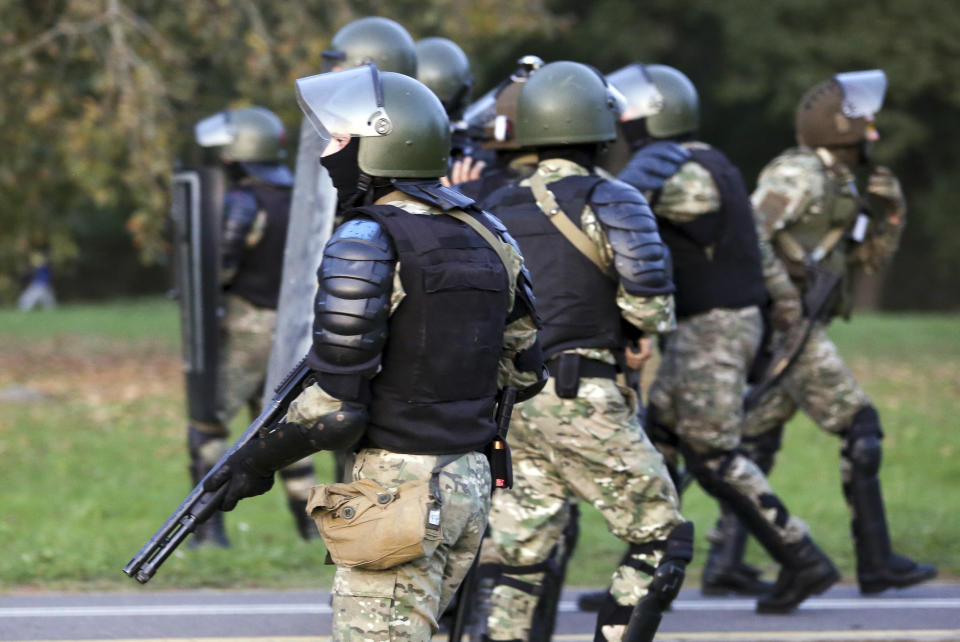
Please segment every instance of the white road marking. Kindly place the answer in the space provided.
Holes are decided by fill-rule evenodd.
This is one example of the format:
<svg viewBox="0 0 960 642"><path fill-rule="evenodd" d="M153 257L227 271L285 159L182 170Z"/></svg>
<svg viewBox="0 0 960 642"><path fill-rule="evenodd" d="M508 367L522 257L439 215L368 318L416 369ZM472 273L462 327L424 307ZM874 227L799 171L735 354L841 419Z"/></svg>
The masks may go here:
<svg viewBox="0 0 960 642"><path fill-rule="evenodd" d="M120 617L127 616L193 616L310 614L329 615L332 611L330 605L313 603L239 604L226 604L138 605L10 607L0 608L0 618ZM800 610L948 609L960 609L960 598L814 598L806 601L800 606ZM744 599L722 599L689 600L679 599L674 601L673 606L675 611L754 611L756 601ZM562 601L559 605L559 611L565 613L578 612L576 601Z"/></svg>

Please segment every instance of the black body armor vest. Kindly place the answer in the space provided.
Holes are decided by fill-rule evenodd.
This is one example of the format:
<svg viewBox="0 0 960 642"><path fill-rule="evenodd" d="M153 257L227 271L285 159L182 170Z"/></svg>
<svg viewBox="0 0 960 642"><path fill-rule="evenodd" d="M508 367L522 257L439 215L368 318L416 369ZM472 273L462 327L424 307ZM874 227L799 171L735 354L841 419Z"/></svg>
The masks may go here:
<svg viewBox="0 0 960 642"><path fill-rule="evenodd" d="M762 262L750 201L740 172L719 150L709 149L691 149L691 159L707 169L717 185L721 201L720 210L699 216L689 223L677 224L658 216L661 237L668 246L673 257L676 309L678 319L717 308L738 309L766 303L767 297L762 270Z"/></svg>
<svg viewBox="0 0 960 642"><path fill-rule="evenodd" d="M226 292L239 296L260 307L272 309L277 308L282 275L283 258L286 239L291 196L290 189L255 184L251 189L259 206L266 214L267 220L263 236L257 244L245 252L236 274L230 284L225 288Z"/></svg>
<svg viewBox="0 0 960 642"><path fill-rule="evenodd" d="M503 222L520 247L531 276L539 314L543 323L540 336L545 358L572 348L622 348L624 341L621 328L620 313L616 304L617 282L605 275L564 236L539 208L529 188L510 185L493 194L485 202L485 207ZM571 176L548 184L564 214L580 227L580 217L594 187L605 179L594 176Z"/></svg>
<svg viewBox="0 0 960 642"><path fill-rule="evenodd" d="M494 250L472 228L446 215L412 215L395 206L370 206L356 210L381 224L393 241L399 263L399 274L406 296L390 318L387 342L383 351L382 370L371 381L370 420L363 445L414 454L456 454L482 449L493 439L496 429L493 419L497 388L497 377L509 302L509 274ZM464 211L474 215L477 210L468 206ZM483 216L475 217L490 229Z"/></svg>

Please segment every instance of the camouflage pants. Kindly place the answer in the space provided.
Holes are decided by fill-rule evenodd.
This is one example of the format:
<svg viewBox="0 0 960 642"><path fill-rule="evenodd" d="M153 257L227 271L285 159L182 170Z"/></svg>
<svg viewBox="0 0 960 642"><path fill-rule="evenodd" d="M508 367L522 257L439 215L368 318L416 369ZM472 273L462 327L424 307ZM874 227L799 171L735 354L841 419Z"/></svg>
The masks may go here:
<svg viewBox="0 0 960 642"><path fill-rule="evenodd" d="M215 424L193 421L198 430L213 437L201 449L201 458L210 467L221 458L227 447L228 425L244 406L248 406L253 414L258 413L276 324L276 310L255 306L241 297L226 295L224 299L225 312L220 329L220 347ZM313 476L312 459L306 458L293 464L281 473L288 495L299 500L306 500L310 489L316 482Z"/></svg>
<svg viewBox="0 0 960 642"><path fill-rule="evenodd" d="M786 423L800 408L823 429L832 433L839 433L848 426L854 415L860 408L870 403L833 343L827 335L825 325L819 323L813 330L799 357L778 386L769 392L748 414L745 420L744 434L750 436L759 435Z"/></svg>
<svg viewBox="0 0 960 642"><path fill-rule="evenodd" d="M835 345L828 337L825 324L817 324L796 361L778 386L767 393L745 418L744 436L758 437L785 424L794 415L798 408L803 411L824 430L838 435L848 427L857 411L870 403L868 398L841 357ZM850 464L846 461L841 461L841 470L844 480L848 481Z"/></svg>
<svg viewBox="0 0 960 642"><path fill-rule="evenodd" d="M716 309L681 320L676 331L669 335L657 374L650 390L651 419L668 432L676 435L683 447L703 457L703 465L741 496L749 500L771 528L786 542L798 542L809 530L803 521L786 513L782 506L773 506L769 500L774 494L766 477L757 464L739 451L743 418L742 410L747 374L758 348L762 332L762 322L759 310L755 306L738 310Z"/></svg>
<svg viewBox="0 0 960 642"><path fill-rule="evenodd" d="M583 378L576 399L563 399L556 396L553 378L539 395L517 407L509 437L513 455L514 488L494 494L490 518L490 558L509 566L525 566L544 562L560 539L569 516L568 498L575 497L591 503L603 516L611 533L626 542L640 544L666 539L674 527L684 522L678 510L678 497L661 456L646 437L635 417L636 399L632 392L604 378ZM527 640L537 596L509 585L501 584L494 589L487 625L489 638L500 640ZM645 594L652 577L626 564L615 571L610 592L622 606L634 606ZM517 580L537 587L543 582L543 572L508 574ZM655 568L663 555L660 549L637 555L638 559ZM609 640L620 640L624 626L605 632Z"/></svg>
<svg viewBox="0 0 960 642"><path fill-rule="evenodd" d="M470 568L481 542L490 506L490 472L485 456L479 453L469 453L443 468L439 478L442 501L441 516L442 542L432 555L385 570L368 570L338 567L333 583L333 640L340 642L382 642L400 640L427 641L438 631L437 619L451 599ZM399 454L379 449L363 449L356 454L353 466L353 480L371 478L386 487L396 487L405 482L428 478L437 462L436 456Z"/></svg>

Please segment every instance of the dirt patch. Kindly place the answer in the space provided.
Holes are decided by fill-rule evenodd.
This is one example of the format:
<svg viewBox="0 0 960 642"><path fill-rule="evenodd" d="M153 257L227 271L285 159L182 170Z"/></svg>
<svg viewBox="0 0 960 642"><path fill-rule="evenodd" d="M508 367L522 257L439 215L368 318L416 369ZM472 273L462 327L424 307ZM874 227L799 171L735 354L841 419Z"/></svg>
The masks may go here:
<svg viewBox="0 0 960 642"><path fill-rule="evenodd" d="M121 341L104 338L82 338L59 336L28 343L6 340L0 341L0 389L28 389L40 395L84 400L95 404L132 401L146 397L177 394L184 384L180 355L166 343L150 341Z"/></svg>

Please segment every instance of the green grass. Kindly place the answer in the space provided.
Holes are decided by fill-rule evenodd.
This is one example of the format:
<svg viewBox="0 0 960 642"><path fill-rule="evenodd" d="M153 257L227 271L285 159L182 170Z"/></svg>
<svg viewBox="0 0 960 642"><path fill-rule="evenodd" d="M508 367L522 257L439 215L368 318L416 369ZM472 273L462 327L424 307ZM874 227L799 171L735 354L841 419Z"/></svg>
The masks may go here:
<svg viewBox="0 0 960 642"><path fill-rule="evenodd" d="M0 403L0 589L135 589L137 585L119 571L188 491L182 387L178 356L178 320L174 304L161 299L92 306L65 306L55 311L26 314L0 310L0 392L21 385L47 394L41 401ZM960 447L960 423L954 409L960 394L960 318L943 316L883 316L863 316L851 324L836 324L831 332L879 409L888 438L882 476L896 548L907 554L939 564L944 576L960 575ZM302 543L295 534L282 491L245 501L226 520L234 547L228 550L186 549L169 560L149 586L157 588L194 587L329 587L333 567L324 565L323 545ZM790 425L773 483L792 511L810 523L814 535L850 579L853 566L847 511L840 495L836 440L800 417ZM580 544L570 572L570 585L604 585L624 546L607 534L598 514L586 507ZM684 498L684 513L698 523L697 556L690 578L696 580L705 552L703 535L711 526L716 512L711 500L694 488ZM316 455L320 478L330 478L330 456ZM773 567L753 544L750 558L769 569Z"/></svg>

